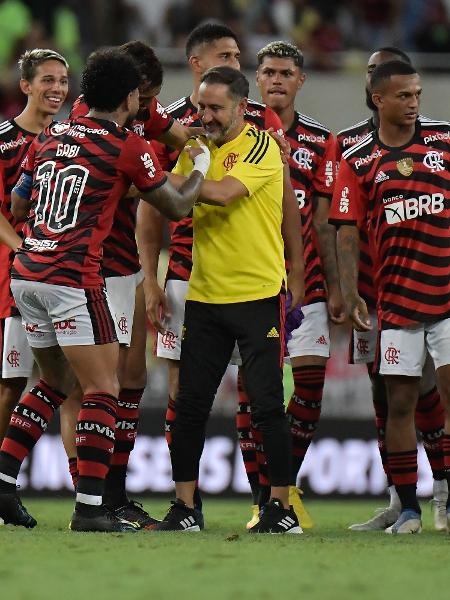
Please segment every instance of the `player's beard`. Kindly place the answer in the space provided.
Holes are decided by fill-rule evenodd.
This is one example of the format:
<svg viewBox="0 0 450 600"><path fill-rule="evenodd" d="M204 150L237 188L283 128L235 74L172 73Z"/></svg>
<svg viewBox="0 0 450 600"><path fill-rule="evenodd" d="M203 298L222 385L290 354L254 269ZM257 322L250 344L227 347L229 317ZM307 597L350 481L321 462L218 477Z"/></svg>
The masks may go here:
<svg viewBox="0 0 450 600"><path fill-rule="evenodd" d="M234 111L229 122L225 125L218 127L213 131L209 132L206 132L207 137L211 140L218 146L222 145L226 141L229 134L237 124L237 115Z"/></svg>

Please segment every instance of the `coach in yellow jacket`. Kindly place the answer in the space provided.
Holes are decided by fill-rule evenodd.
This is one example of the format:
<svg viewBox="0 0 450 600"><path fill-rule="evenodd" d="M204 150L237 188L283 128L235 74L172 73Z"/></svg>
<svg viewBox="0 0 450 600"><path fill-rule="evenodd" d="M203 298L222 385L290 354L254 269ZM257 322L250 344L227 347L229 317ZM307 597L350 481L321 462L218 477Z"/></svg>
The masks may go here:
<svg viewBox="0 0 450 600"><path fill-rule="evenodd" d="M262 433L272 491L270 500L253 532L301 533L297 519L288 504L288 489L290 454L290 435L284 409L282 380L284 285L286 277L281 229L283 214L283 166L278 145L269 134L244 123L244 116L249 86L243 73L228 67L216 67L204 73L200 87L198 108L211 156L211 160L199 200L193 211L193 267L186 299L185 318L181 351L179 391L176 401L176 419L173 431L171 455L177 499L157 530L198 530L192 499L205 437L205 425L217 390L237 341L242 359L246 390L252 402L252 416ZM180 156L172 177L176 181L189 174L193 164L186 150Z"/></svg>

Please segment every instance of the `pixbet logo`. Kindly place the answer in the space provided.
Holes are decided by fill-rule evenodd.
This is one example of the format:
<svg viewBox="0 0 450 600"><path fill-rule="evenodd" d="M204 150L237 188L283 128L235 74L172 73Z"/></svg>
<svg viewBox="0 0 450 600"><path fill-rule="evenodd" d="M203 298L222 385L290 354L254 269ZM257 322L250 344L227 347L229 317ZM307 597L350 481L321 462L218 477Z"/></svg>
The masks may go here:
<svg viewBox="0 0 450 600"><path fill-rule="evenodd" d="M371 154L364 157L360 158L355 161L355 168L357 169L362 166L370 164L372 161L381 156L381 150L378 149L378 150Z"/></svg>
<svg viewBox="0 0 450 600"><path fill-rule="evenodd" d="M418 196L418 198L411 198L398 201L385 206L386 223L390 224L395 224L422 216L424 214L436 214L444 211L444 196L440 193L435 193L431 195L426 194Z"/></svg>

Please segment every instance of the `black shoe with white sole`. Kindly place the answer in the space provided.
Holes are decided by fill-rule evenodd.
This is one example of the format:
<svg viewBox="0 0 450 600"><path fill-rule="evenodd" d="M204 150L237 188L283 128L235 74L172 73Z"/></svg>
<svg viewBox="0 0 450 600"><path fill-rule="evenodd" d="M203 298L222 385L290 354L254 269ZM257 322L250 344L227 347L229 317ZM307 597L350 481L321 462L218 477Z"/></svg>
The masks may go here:
<svg viewBox="0 0 450 600"><path fill-rule="evenodd" d="M196 510L188 507L183 501L176 499L169 510L164 518L160 523L156 524L152 531L171 531L194 532L200 532L200 525L197 519Z"/></svg>
<svg viewBox="0 0 450 600"><path fill-rule="evenodd" d="M297 517L292 507L286 510L278 499L273 498L263 508L260 512L260 517L259 522L248 530L249 533L290 534L302 534L303 531L299 524Z"/></svg>

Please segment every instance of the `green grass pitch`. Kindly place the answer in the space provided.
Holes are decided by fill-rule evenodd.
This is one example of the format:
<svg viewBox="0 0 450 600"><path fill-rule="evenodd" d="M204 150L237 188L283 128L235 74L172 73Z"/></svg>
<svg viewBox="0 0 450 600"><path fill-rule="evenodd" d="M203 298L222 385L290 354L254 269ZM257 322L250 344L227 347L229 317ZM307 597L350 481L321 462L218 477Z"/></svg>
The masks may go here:
<svg viewBox="0 0 450 600"><path fill-rule="evenodd" d="M450 535L433 531L429 507L423 502L424 533L417 535L391 537L381 532L359 533L347 531L348 524L369 518L376 506L373 502L335 501L307 501L307 506L318 525L301 536L249 536L243 527L249 515L249 504L240 500L205 500L206 530L200 533L79 534L67 529L73 503L66 500L28 500L24 503L39 522L33 531L7 526L0 527L0 597L5 600L155 600L252 599L395 600L444 597L450 580L448 561ZM145 501L145 506L156 516L164 516L168 501Z"/></svg>

